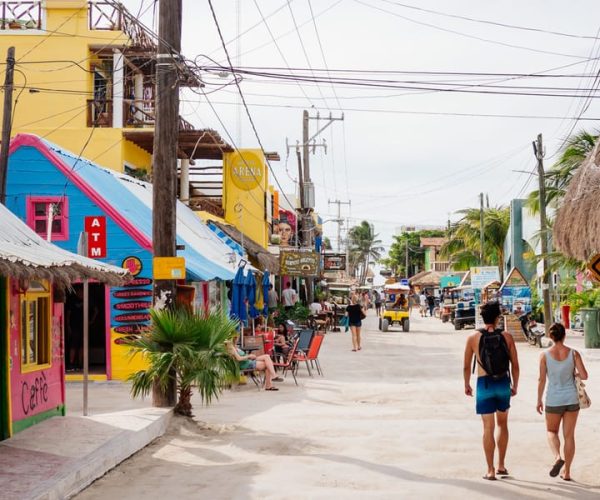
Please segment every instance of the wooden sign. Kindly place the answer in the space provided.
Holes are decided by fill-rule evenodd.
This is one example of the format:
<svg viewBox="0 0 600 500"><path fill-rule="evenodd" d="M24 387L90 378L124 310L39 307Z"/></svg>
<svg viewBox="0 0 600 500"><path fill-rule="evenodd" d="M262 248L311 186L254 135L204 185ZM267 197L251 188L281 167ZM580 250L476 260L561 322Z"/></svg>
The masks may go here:
<svg viewBox="0 0 600 500"><path fill-rule="evenodd" d="M291 251L282 251L280 254L280 274L283 276L292 276L313 277L318 275L320 256L318 253L310 251L309 252Z"/></svg>

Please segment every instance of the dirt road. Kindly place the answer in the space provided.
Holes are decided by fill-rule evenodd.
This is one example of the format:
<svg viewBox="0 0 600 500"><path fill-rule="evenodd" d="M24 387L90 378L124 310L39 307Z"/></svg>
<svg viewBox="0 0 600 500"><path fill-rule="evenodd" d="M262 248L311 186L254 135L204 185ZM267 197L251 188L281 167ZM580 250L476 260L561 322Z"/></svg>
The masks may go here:
<svg viewBox="0 0 600 500"><path fill-rule="evenodd" d="M364 330L364 349L353 353L348 333L327 334L322 352L323 377L308 377L303 367L297 388L290 375L277 392L259 392L251 385L228 392L210 408L201 408L197 400L195 421L176 419L168 434L127 461L79 495L78 499L136 499L173 498L238 499L325 498L329 499L466 498L598 498L600 494L600 462L597 458L600 445L600 384L593 383L600 375L600 361L588 362L590 396L596 404L581 413L578 429L578 448L572 472L575 484L547 477L552 460L546 442L543 420L535 411L538 349L525 344L518 344L522 368L521 390L513 402L510 419L511 438L507 461L510 477L493 483L480 479L486 469L481 444L481 423L474 411L474 400L463 395L462 354L467 331L457 332L437 319L413 317L411 333L402 333L398 327L387 333L376 331L376 322L371 311Z"/></svg>

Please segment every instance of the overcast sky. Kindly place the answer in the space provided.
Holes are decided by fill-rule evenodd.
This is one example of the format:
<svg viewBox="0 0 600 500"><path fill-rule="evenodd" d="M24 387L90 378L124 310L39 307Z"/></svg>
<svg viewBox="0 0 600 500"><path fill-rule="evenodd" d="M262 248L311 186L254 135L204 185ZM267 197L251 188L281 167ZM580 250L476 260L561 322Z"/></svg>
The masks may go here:
<svg viewBox="0 0 600 500"><path fill-rule="evenodd" d="M533 188L538 179L519 170L531 171L535 166L531 143L541 131L547 146L547 163L573 125L571 118L580 114L583 98L488 95L367 88L351 88L335 85L335 93L344 111L345 122L335 122L323 135L329 146L326 156L320 149L311 158L311 175L316 185L317 211L327 220L336 212L327 199L352 200L351 215L354 221L370 220L387 244L395 229L402 225L444 225L457 209L478 205L478 192L488 193L492 205L504 204ZM534 73L568 65L572 65L550 73L574 75L593 74L600 68L598 61L586 62L587 58L600 56L600 42L592 39L600 34L600 3L596 0L543 0L482 2L473 0L311 0L316 21L313 25L308 0L289 0L301 35L297 34L287 0L256 0L285 58L285 62L263 23L254 0L212 0L226 41L236 38L236 3L241 4L241 46L227 44L234 66L259 66L326 69L314 27L316 23L328 69L516 73ZM296 167L294 152L286 162L286 137L293 145L302 135L302 108L340 116L341 110L331 85L264 81L246 77L241 84L265 150L280 152L283 161L272 164L282 185L292 193ZM227 65L207 0L184 0L183 52L190 59L203 54ZM236 142L240 115L242 139L238 147L258 147L246 114L239 114L235 86L229 86L208 96ZM205 99L186 92L183 113L186 119L200 127L212 127L227 136ZM591 89L592 78L515 79L498 85ZM406 5L494 22L576 35L569 37L469 21L410 9ZM412 114L406 112L491 114L558 117L529 119ZM474 84L478 76L429 77L429 81ZM425 81L422 75L384 75L372 73L356 77ZM146 9L153 1L124 0L132 12ZM582 117L600 119L600 108L594 100ZM598 122L580 120L575 129L598 129ZM335 237L336 225L325 223L326 234ZM142 19L152 25L152 7ZM304 43L309 62L303 52L299 39ZM490 43L476 38L483 38L500 43ZM311 135L317 124L311 122Z"/></svg>

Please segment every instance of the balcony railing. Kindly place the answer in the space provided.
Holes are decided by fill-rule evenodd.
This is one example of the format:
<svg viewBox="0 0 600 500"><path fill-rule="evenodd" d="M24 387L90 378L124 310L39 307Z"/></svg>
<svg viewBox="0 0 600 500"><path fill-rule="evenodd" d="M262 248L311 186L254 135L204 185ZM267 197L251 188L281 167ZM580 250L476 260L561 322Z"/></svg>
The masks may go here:
<svg viewBox="0 0 600 500"><path fill-rule="evenodd" d="M42 29L42 1L22 1L15 0L11 1L0 1L0 30L17 30L38 29Z"/></svg>
<svg viewBox="0 0 600 500"><path fill-rule="evenodd" d="M153 128L155 124L155 105L154 100L135 100L125 99L123 103L123 128ZM113 126L113 102L111 99L105 100L97 100L91 99L87 101L87 126L104 128ZM179 131L185 131L194 130L194 126L183 118L179 116Z"/></svg>

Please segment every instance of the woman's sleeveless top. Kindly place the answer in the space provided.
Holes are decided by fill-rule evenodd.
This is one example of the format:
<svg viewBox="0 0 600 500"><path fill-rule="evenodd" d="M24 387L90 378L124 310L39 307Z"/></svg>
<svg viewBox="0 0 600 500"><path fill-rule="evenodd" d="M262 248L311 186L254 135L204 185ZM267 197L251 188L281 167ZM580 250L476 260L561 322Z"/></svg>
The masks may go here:
<svg viewBox="0 0 600 500"><path fill-rule="evenodd" d="M548 350L545 352L546 360L548 384L546 394L546 406L562 406L576 404L579 402L574 377L574 371L575 367L574 360L573 351L569 349L569 353L564 361L558 361L553 359Z"/></svg>

